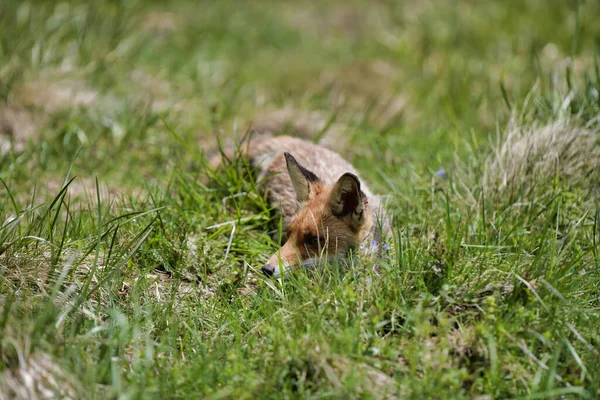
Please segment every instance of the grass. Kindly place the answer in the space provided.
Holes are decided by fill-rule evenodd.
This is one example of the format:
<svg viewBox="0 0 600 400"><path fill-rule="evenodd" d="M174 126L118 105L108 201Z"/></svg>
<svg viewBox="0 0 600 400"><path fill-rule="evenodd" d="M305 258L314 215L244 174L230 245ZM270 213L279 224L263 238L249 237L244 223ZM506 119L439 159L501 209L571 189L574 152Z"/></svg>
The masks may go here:
<svg viewBox="0 0 600 400"><path fill-rule="evenodd" d="M540 0L456 4L452 2L344 2L331 0L307 3L222 1L213 3L124 1L92 6L75 2L35 2L7 0L0 8L0 398L247 398L356 397L375 398L594 398L600 397L600 205L598 198L600 89L598 4L592 1L546 3ZM206 155L214 153L217 141L242 136L251 121L282 130L315 124L315 132L350 160L378 193L389 194L393 219L390 258L376 261L356 257L342 264L294 274L279 282L263 278L257 270L275 250L278 224L240 159L216 172L207 167ZM284 107L290 121L272 122L268 116Z"/></svg>

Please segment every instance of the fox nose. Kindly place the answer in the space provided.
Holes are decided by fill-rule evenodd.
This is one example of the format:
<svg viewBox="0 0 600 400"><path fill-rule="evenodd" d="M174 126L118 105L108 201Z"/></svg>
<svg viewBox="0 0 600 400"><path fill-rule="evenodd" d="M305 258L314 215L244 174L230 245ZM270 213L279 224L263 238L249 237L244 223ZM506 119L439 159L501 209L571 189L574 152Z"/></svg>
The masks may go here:
<svg viewBox="0 0 600 400"><path fill-rule="evenodd" d="M265 264L262 268L262 272L267 276L271 276L274 274L275 270L276 269L272 266L268 264Z"/></svg>

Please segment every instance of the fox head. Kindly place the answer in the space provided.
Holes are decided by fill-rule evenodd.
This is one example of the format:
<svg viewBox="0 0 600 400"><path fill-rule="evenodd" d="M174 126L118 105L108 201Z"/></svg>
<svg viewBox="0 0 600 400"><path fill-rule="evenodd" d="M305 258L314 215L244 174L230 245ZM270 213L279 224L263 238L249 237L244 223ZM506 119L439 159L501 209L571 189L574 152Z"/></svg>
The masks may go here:
<svg viewBox="0 0 600 400"><path fill-rule="evenodd" d="M309 267L316 265L322 258L333 259L343 256L352 248L357 246L368 233L372 225L372 216L368 206L367 196L361 191L359 178L351 173L344 173L331 188L312 172L300 165L291 154L284 152L288 174L295 192L298 208L285 233L286 242L269 260L262 268L263 274L278 276L283 271L302 266Z"/></svg>

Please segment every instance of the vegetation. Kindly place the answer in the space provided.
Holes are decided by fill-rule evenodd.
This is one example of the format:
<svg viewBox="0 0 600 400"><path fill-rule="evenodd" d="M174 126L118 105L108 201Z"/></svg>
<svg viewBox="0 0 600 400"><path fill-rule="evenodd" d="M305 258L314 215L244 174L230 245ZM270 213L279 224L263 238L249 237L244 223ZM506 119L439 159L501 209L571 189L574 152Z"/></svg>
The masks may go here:
<svg viewBox="0 0 600 400"><path fill-rule="evenodd" d="M7 0L0 5L0 398L313 398L600 398L600 167L600 57L600 3L593 1L508 0L501 2L404 1L236 2L145 2L130 0L101 3ZM331 146L355 165L376 192L387 195L394 221L389 258L372 261L356 256L346 262L292 274L279 281L262 277L260 267L277 248L278 223L242 160L236 159L214 172L205 161L222 143L242 136L250 126L276 133L299 131Z"/></svg>

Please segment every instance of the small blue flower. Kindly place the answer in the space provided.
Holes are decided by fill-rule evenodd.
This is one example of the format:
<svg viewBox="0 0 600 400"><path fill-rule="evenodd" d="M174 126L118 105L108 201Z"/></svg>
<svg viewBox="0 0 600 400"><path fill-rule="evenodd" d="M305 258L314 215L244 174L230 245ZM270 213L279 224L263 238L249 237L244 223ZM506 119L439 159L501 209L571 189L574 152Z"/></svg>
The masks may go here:
<svg viewBox="0 0 600 400"><path fill-rule="evenodd" d="M378 241L377 243L375 240L372 240L371 245L371 250L373 251L377 251L379 247Z"/></svg>
<svg viewBox="0 0 600 400"><path fill-rule="evenodd" d="M370 245L365 244L364 242L360 244L360 250L369 253L379 252L380 247L385 251L389 251L391 247L390 247L389 243L385 242L380 243L375 240L371 240Z"/></svg>
<svg viewBox="0 0 600 400"><path fill-rule="evenodd" d="M442 168L441 168L435 172L435 175L441 179L445 179L447 178L447 174L445 170Z"/></svg>

